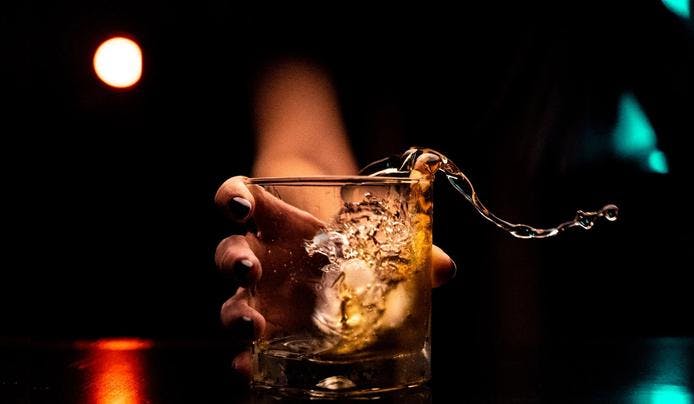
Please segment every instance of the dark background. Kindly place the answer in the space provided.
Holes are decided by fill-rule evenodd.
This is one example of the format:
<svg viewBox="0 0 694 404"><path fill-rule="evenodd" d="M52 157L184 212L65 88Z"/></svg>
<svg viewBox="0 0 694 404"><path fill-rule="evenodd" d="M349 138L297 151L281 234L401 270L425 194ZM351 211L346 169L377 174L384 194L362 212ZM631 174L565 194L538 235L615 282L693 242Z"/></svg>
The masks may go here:
<svg viewBox="0 0 694 404"><path fill-rule="evenodd" d="M3 78L1 138L3 259L0 269L0 335L61 338L131 335L154 337L226 338L218 323L219 306L234 290L230 281L217 274L213 261L214 246L230 229L211 202L218 185L232 175L249 174L253 156L252 88L262 68L288 57L308 58L322 65L333 76L360 165L415 144L441 149L469 174L489 207L514 221L548 226L572 217L576 208L595 209L610 201L621 206L620 221L545 241L514 240L485 222L441 180L438 184L434 239L458 261L459 277L434 293L434 346L537 343L586 336L694 335L692 318L691 153L694 82L694 30L691 22L674 15L658 1L566 2L561 7L542 4L436 7L404 9L238 7L227 1L198 1L193 3L92 1L55 4L28 2L2 11ZM650 121L669 164L669 175L651 173L608 150L608 136L616 123L619 98L626 93L634 94ZM131 91L114 91L99 82L92 70L92 55L100 42L117 33L130 33L144 49L143 80ZM452 322L468 331L463 336L449 331Z"/></svg>

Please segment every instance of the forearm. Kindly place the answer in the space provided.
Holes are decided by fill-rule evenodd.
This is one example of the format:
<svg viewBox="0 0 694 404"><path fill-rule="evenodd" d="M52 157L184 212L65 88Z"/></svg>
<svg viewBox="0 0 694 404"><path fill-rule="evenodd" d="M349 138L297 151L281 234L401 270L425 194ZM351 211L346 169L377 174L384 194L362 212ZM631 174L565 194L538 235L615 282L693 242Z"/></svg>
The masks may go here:
<svg viewBox="0 0 694 404"><path fill-rule="evenodd" d="M266 153L260 153L256 159L253 168L252 175L258 177L293 176L311 176L324 175L347 174L354 174L352 170L348 171L340 172L338 170L324 167L317 163L314 159L303 157L299 155L280 154L272 156Z"/></svg>
<svg viewBox="0 0 694 404"><path fill-rule="evenodd" d="M259 85L255 102L255 107L258 135L257 147L258 151L252 175L261 176L314 175L342 175L355 174L357 169L340 115L336 94L326 73L315 66L301 61L287 61L276 66L268 71Z"/></svg>

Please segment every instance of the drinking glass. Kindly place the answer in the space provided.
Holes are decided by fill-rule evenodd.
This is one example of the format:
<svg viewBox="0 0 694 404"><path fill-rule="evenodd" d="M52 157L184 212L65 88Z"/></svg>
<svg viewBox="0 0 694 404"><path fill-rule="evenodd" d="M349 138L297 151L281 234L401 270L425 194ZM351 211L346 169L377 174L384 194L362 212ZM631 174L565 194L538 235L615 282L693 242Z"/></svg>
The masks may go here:
<svg viewBox="0 0 694 404"><path fill-rule="evenodd" d="M252 387L290 396L325 397L359 396L419 386L430 378L431 255L432 247L432 183L426 179L353 176L348 177L274 178L251 178L246 180L248 188L256 195L256 217L263 225L256 227L253 246L262 266L261 279L251 287L250 304L266 318L266 329L254 342L252 348Z"/></svg>

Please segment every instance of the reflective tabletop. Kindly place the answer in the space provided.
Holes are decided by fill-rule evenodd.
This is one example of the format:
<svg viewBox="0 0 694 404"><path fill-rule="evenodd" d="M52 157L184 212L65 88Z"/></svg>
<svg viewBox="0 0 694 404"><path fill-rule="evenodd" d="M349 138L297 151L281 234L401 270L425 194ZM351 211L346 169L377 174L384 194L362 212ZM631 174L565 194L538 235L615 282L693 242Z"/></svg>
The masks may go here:
<svg viewBox="0 0 694 404"><path fill-rule="evenodd" d="M433 357L433 380L425 387L380 397L382 402L415 403L436 401L447 402L558 402L693 403L694 338L642 338L638 339L582 340L540 345L532 348L465 347L451 356L435 350ZM21 339L0 340L0 403L7 403L157 403L198 402L213 403L276 402L276 397L251 393L245 381L232 372L231 363L235 347L225 342L200 340L152 340L137 338L112 338L108 339L61 341Z"/></svg>

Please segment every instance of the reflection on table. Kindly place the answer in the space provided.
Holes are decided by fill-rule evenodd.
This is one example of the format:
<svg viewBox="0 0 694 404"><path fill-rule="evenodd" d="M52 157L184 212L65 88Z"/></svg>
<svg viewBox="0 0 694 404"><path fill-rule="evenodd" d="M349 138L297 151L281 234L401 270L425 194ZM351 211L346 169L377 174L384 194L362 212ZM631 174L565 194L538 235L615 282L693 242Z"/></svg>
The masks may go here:
<svg viewBox="0 0 694 404"><path fill-rule="evenodd" d="M445 401L452 397L461 402L565 402L569 401L687 404L693 402L692 361L694 357L694 339L678 338L653 338L600 341L574 341L524 349L506 350L498 348L467 347L445 356L439 350L434 353L434 379L424 388L381 396L381 402L414 403L430 402L435 398ZM44 341L18 340L0 341L0 403L26 402L37 403L71 402L82 403L125 404L151 402L246 402L263 403L277 402L272 395L251 393L245 381L233 373L230 362L236 347L222 341L157 341L135 338L86 341Z"/></svg>

